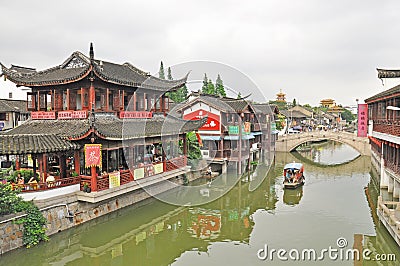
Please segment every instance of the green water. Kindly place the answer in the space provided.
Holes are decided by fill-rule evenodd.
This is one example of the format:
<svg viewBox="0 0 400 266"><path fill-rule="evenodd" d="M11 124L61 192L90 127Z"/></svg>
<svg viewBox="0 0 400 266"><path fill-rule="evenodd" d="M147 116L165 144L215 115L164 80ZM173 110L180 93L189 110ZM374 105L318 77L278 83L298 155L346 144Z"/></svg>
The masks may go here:
<svg viewBox="0 0 400 266"><path fill-rule="evenodd" d="M345 164L328 167L312 163L308 159L304 159L306 183L303 187L293 190L283 190L281 174L285 163L302 160L298 154L278 153L271 169L265 178L256 172L250 176L250 182L244 179L222 197L207 204L195 207L182 207L169 205L156 200L150 200L140 207L129 207L107 216L53 236L50 241L30 249L22 248L0 256L0 265L203 265L348 265L399 265L400 254L399 249L376 218L376 203L379 192L375 174L368 157L360 157ZM327 253L323 260L318 261L309 260L295 261L286 254L288 261L282 261L277 256L263 260L258 257L259 250L266 246L270 249L298 250L313 249L319 252L326 248L338 248L336 240L343 237L348 245L342 249L349 249L356 245L373 250L374 254L396 254L397 262L364 261L357 264L352 260L340 259L330 259Z"/></svg>

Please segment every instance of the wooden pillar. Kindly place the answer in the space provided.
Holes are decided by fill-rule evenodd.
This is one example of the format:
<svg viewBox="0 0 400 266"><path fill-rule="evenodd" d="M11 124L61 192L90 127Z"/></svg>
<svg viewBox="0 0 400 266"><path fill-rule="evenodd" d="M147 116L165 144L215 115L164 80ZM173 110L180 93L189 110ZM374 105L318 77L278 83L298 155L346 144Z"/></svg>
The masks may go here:
<svg viewBox="0 0 400 266"><path fill-rule="evenodd" d="M67 99L66 98L67 106L67 110L70 110L70 89L67 89L66 92L66 97Z"/></svg>
<svg viewBox="0 0 400 266"><path fill-rule="evenodd" d="M47 159L47 154L43 154L43 181L44 183L47 178L47 168L48 170L47 164L48 160Z"/></svg>
<svg viewBox="0 0 400 266"><path fill-rule="evenodd" d="M39 175L39 179L40 181L38 182L44 182L43 179L43 154L39 154L38 157L38 161Z"/></svg>
<svg viewBox="0 0 400 266"><path fill-rule="evenodd" d="M75 150L74 153L74 171L78 174L80 174L80 155L79 150Z"/></svg>
<svg viewBox="0 0 400 266"><path fill-rule="evenodd" d="M16 156L15 166L16 170L20 170L20 166L19 155Z"/></svg>
<svg viewBox="0 0 400 266"><path fill-rule="evenodd" d="M91 83L89 90L89 110L94 110L95 106L95 89L93 85L93 83Z"/></svg>
<svg viewBox="0 0 400 266"><path fill-rule="evenodd" d="M66 160L66 156L63 154L59 156L60 170L60 178L65 178L67 177Z"/></svg>
<svg viewBox="0 0 400 266"><path fill-rule="evenodd" d="M109 88L107 88L106 91L106 110L108 113L109 109Z"/></svg>
<svg viewBox="0 0 400 266"><path fill-rule="evenodd" d="M93 192L98 191L97 184L97 173L96 166L92 166L91 169L91 191Z"/></svg>
<svg viewBox="0 0 400 266"><path fill-rule="evenodd" d="M143 93L143 104L144 102L143 107L144 108L143 111L146 111L147 109L147 102L146 93Z"/></svg>
<svg viewBox="0 0 400 266"><path fill-rule="evenodd" d="M133 111L137 111L136 100L137 102L137 95L136 90L133 95Z"/></svg>
<svg viewBox="0 0 400 266"><path fill-rule="evenodd" d="M37 111L40 111L40 105L41 107L40 99L40 95L38 90L37 92L37 97L36 95L37 99L37 104L38 102L37 107Z"/></svg>
<svg viewBox="0 0 400 266"><path fill-rule="evenodd" d="M30 156L32 157L33 165L33 176L36 176L37 167L36 162L36 156L37 155L33 154Z"/></svg>

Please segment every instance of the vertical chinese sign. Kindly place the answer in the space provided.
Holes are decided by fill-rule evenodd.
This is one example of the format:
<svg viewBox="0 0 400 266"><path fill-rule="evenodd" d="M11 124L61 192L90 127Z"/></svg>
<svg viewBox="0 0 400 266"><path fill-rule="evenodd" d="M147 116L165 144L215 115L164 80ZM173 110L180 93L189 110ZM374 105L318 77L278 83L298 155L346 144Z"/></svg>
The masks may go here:
<svg viewBox="0 0 400 266"><path fill-rule="evenodd" d="M357 136L360 137L367 137L367 133L368 127L367 123L368 105L366 104L358 104L358 125Z"/></svg>
<svg viewBox="0 0 400 266"><path fill-rule="evenodd" d="M97 167L101 167L102 166L101 149L101 144L86 144L84 148L85 160L85 167L88 168L93 166Z"/></svg>

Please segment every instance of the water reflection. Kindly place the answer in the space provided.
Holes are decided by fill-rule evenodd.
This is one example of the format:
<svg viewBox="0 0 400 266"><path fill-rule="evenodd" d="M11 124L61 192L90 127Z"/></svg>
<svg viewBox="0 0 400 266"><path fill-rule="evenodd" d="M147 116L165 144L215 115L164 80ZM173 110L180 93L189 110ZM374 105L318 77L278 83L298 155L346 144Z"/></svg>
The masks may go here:
<svg viewBox="0 0 400 266"><path fill-rule="evenodd" d="M291 206L293 206L299 204L301 199L303 196L303 188L302 186L295 189L284 189L283 198L283 202L288 205Z"/></svg>
<svg viewBox="0 0 400 266"><path fill-rule="evenodd" d="M376 218L376 206L379 187L375 174L371 169L371 163L369 157L360 157L346 164L328 167L303 160L307 180L305 185L295 190L284 190L282 183L282 171L285 164L294 160L299 161L292 153L277 153L274 163L266 176L261 173L269 166L261 166L257 171L242 177L240 182L222 197L203 205L194 207L179 207L153 200L148 200L141 206L129 207L62 233L52 236L50 241L28 250L22 249L0 256L0 265L192 265L264 265L270 262L257 260L257 250L267 244L272 248L314 248L318 250L335 245L337 237L345 237L349 243L348 247L356 246L373 250L377 253L394 253L400 258L399 249ZM353 265L352 261L330 263L334 265ZM331 261L325 261L317 265L328 265ZM362 262L366 265L377 265L372 263ZM279 261L274 261L273 265L279 264Z"/></svg>
<svg viewBox="0 0 400 266"><path fill-rule="evenodd" d="M301 156L313 162L324 165L340 164L348 162L355 159L360 155L355 149L348 145L333 141L329 140L327 141L315 142L307 145L305 149L304 147L300 147L296 150Z"/></svg>

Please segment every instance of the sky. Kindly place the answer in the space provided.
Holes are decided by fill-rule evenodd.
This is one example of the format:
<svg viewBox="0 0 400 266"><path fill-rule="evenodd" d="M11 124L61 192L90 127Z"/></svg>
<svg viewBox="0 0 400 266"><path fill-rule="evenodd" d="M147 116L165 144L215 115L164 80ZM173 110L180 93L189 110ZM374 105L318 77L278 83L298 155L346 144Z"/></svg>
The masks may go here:
<svg viewBox="0 0 400 266"><path fill-rule="evenodd" d="M179 78L190 70L189 80L200 80L204 70L214 82L220 68L211 68L215 63L240 72L261 93L265 100L274 100L280 90L285 93L288 101L295 99L297 103L319 105L320 100L329 98L344 106L356 104L356 99L363 100L397 84L399 80L384 80L384 86L377 76L376 68L389 68L400 69L400 26L398 14L400 1L344 0L256 0L252 1L216 0L120 1L75 1L27 1L0 1L1 40L0 45L0 62L9 68L11 64L30 67L41 70L59 65L76 50L88 55L90 42L94 44L95 58L116 63L129 62L141 69L157 76L161 60L166 67L180 66L172 76ZM222 80L234 91L246 95L250 89L227 74L221 74ZM12 90L15 97L26 94L8 82L0 80L0 98L8 97L8 92ZM199 78L193 68L199 62L211 62L209 71L201 67ZM255 99L260 101L258 94L253 92ZM182 66L189 67L182 70Z"/></svg>

